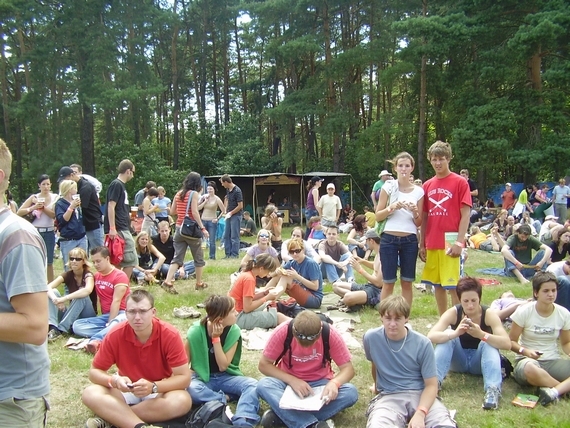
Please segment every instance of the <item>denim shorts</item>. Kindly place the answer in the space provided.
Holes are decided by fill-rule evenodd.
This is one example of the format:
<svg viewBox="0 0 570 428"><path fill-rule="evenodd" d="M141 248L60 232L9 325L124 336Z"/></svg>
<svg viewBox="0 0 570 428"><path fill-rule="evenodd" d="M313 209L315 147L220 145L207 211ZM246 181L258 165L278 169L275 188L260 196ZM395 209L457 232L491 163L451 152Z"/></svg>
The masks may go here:
<svg viewBox="0 0 570 428"><path fill-rule="evenodd" d="M415 280L416 268L416 264L418 253L418 243L417 236L414 234L403 236L396 236L384 232L381 236L380 251L380 258L382 266L382 273L385 283L396 283L397 275L398 261L400 268L400 274L401 280L413 282Z"/></svg>

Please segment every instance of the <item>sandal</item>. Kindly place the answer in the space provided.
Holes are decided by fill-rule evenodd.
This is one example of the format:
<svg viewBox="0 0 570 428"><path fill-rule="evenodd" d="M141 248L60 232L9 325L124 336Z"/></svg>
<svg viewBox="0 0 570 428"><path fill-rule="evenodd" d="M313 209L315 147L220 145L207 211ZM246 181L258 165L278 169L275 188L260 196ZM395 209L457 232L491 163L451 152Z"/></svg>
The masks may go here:
<svg viewBox="0 0 570 428"><path fill-rule="evenodd" d="M195 288L195 290L202 290L208 287L208 284L205 282L199 283L201 284L196 283Z"/></svg>
<svg viewBox="0 0 570 428"><path fill-rule="evenodd" d="M176 295L179 294L172 284L167 284L164 280L160 285L167 293Z"/></svg>

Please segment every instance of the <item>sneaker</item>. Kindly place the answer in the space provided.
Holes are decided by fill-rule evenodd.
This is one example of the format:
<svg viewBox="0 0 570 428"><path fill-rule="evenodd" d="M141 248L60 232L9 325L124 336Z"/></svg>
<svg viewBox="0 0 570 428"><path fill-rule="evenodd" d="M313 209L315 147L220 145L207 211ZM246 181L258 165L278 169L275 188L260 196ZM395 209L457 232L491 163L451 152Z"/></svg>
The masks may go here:
<svg viewBox="0 0 570 428"><path fill-rule="evenodd" d="M559 396L558 392L555 388L541 387L539 389L539 402L542 406L546 406L553 402L559 401L558 400Z"/></svg>
<svg viewBox="0 0 570 428"><path fill-rule="evenodd" d="M88 353L95 355L98 351L100 347L101 343L101 341L97 340L93 340L89 341L85 348Z"/></svg>
<svg viewBox="0 0 570 428"><path fill-rule="evenodd" d="M286 426L280 418L276 415L272 409L268 409L270 410L265 411L261 419L260 423L261 427L265 428L280 427L284 427Z"/></svg>
<svg viewBox="0 0 570 428"><path fill-rule="evenodd" d="M94 417L96 418L90 418L86 421L85 426L85 428L112 428L112 424L109 423L103 419L98 417Z"/></svg>
<svg viewBox="0 0 570 428"><path fill-rule="evenodd" d="M62 332L60 331L56 328L51 328L48 333L48 342L51 342L56 340L62 337Z"/></svg>
<svg viewBox="0 0 570 428"><path fill-rule="evenodd" d="M330 428L329 424L325 421L319 421L315 424L311 425L311 428Z"/></svg>
<svg viewBox="0 0 570 428"><path fill-rule="evenodd" d="M489 387L486 391L484 398L484 401L482 405L483 409L488 410L493 410L498 408L498 405L500 393L499 389L495 387Z"/></svg>

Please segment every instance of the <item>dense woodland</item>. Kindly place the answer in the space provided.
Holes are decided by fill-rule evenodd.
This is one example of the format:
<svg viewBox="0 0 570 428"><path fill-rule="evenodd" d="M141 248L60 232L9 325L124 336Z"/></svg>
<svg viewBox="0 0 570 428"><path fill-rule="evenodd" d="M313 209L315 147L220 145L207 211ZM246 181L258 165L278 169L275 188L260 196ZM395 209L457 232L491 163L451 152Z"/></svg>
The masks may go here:
<svg viewBox="0 0 570 428"><path fill-rule="evenodd" d="M202 174L329 171L349 172L367 192L389 157L404 149L417 158L416 175L424 179L432 174L425 150L437 139L449 141L454 149L453 169L469 168L482 189L507 181L555 180L570 171L570 3L565 0L313 0L0 0L2 122L0 135L10 146L15 158L12 188L18 200L34 189L37 175L47 171L55 182L59 166L77 161L106 184L115 176L118 160L129 157L138 165L132 188L139 188L151 177L173 191L190 169Z"/></svg>

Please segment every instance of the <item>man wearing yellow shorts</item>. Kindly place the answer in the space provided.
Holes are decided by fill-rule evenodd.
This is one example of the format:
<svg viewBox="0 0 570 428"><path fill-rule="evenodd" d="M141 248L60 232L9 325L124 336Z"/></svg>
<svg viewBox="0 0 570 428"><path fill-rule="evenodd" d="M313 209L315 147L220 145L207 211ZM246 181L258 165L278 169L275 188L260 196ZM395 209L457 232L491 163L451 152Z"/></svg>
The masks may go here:
<svg viewBox="0 0 570 428"><path fill-rule="evenodd" d="M435 297L440 317L448 308L447 290L451 296L452 304L460 304L455 289L460 276L460 256L465 244L464 237L467 231L472 202L468 183L464 178L449 169L449 163L452 158L452 152L449 144L438 140L428 150L428 158L435 171L435 176L423 183L424 195L423 218L421 228L419 258L426 263L422 276L421 282L435 287Z"/></svg>

